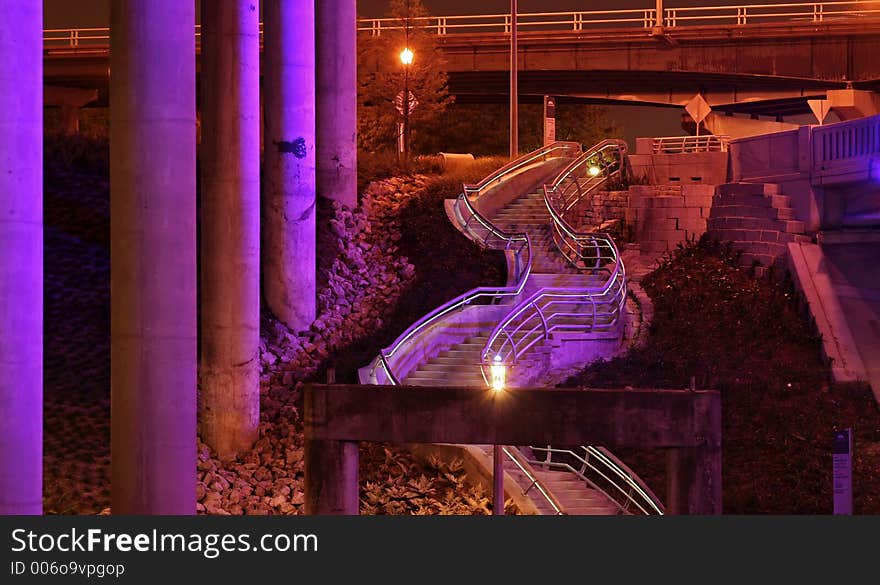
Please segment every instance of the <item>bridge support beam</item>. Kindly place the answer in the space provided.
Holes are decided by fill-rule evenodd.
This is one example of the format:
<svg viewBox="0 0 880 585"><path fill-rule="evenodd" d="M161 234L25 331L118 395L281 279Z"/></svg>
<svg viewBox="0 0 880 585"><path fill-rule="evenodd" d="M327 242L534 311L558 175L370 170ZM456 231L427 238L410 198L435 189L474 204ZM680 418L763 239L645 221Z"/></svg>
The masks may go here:
<svg viewBox="0 0 880 585"><path fill-rule="evenodd" d="M357 442L489 444L513 445L530 444L582 445L599 443L613 449L618 446L679 450L680 460L676 474L674 512L696 514L721 514L721 401L718 392L667 390L601 390L557 389L550 393L543 389L507 389L502 399L494 400L489 393L467 388L337 385L306 385L303 408L306 473L305 499L307 513L357 513Z"/></svg>
<svg viewBox="0 0 880 585"><path fill-rule="evenodd" d="M319 65L317 72L317 163L318 193L323 197L333 199L351 207L357 206L357 91L356 0L323 0L317 3L317 57Z"/></svg>
<svg viewBox="0 0 880 585"><path fill-rule="evenodd" d="M259 413L260 238L260 116L259 17L253 0L202 2L202 50L201 237L201 340L199 370L200 389L199 416L201 436L223 459L229 459L250 448L258 437Z"/></svg>
<svg viewBox="0 0 880 585"><path fill-rule="evenodd" d="M310 0L267 0L264 5L265 23L266 92L264 97L266 186L264 207L263 272L265 296L270 310L293 330L307 329L316 317L315 215L316 211L315 163L316 151L315 124L315 3ZM350 88L355 91L355 81Z"/></svg>
<svg viewBox="0 0 880 585"><path fill-rule="evenodd" d="M0 0L0 10L6 30L0 37L0 57L5 65L0 70L0 395L0 515L37 515L42 513L42 404L43 241L43 105L42 101L43 81L42 3Z"/></svg>
<svg viewBox="0 0 880 585"><path fill-rule="evenodd" d="M336 441L306 440L304 452L305 476L305 513L311 515L358 515L359 509L358 443L353 441Z"/></svg>
<svg viewBox="0 0 880 585"><path fill-rule="evenodd" d="M195 514L196 430L196 150L195 46L193 42L195 4L176 0L112 0L111 7L111 185L111 427L112 511L116 514Z"/></svg>

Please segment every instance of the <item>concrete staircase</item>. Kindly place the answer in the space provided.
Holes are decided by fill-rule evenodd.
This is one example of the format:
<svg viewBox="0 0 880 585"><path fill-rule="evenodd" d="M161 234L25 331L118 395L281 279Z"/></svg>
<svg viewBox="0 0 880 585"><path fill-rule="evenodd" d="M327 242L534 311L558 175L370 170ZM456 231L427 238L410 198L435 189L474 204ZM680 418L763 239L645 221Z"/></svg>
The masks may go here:
<svg viewBox="0 0 880 585"><path fill-rule="evenodd" d="M508 232L516 232L523 231L528 233L531 241L533 257L532 264L532 274L543 274L573 273L577 271L557 252L552 236L549 214L541 191L534 191L519 198L500 210L494 217L490 218L494 225Z"/></svg>
<svg viewBox="0 0 880 585"><path fill-rule="evenodd" d="M529 471L541 481L541 486L550 491L561 505L561 512L572 515L617 515L617 507L612 503L599 491L587 488L582 480L572 474L556 471L543 470L538 466L530 466ZM537 488L532 485L532 481L511 459L506 458L503 465L506 476L514 481L522 491L534 496L533 492L537 492ZM558 513L544 497L531 497L540 515L554 515ZM491 450L490 446L485 449Z"/></svg>
<svg viewBox="0 0 880 585"><path fill-rule="evenodd" d="M718 186L708 222L708 232L710 236L720 240L733 242L734 248L742 252L741 265L747 268L752 267L756 262L761 265L758 271L760 276L767 268L783 269L787 266L788 242L810 242L810 237L804 234L804 223L794 219L794 214L789 197L780 194L778 185L755 183L731 183Z"/></svg>
<svg viewBox="0 0 880 585"><path fill-rule="evenodd" d="M557 251L551 235L551 221L541 191L534 191L525 194L501 209L491 220L496 226L509 232L528 232L532 246L532 273L519 297L511 300L511 306L543 287L581 287L599 284L604 277L579 274ZM465 338L462 342L454 344L419 364L402 380L402 384L420 386L455 386L485 389L486 384L481 375L481 354L488 340L489 330ZM569 472L535 469L526 463L525 468L527 472L541 481L544 489L550 491L567 514L616 514L619 508L599 491L591 488L582 480ZM509 492L512 480L530 499L541 514L556 514L554 508L541 494L527 474L511 459L505 457L504 466ZM519 380L527 383L534 382L535 371L541 371L552 347L532 348L527 356L521 357L508 373L508 386L516 387ZM482 446L484 452L491 461L492 446ZM525 456L520 461L521 466L524 462Z"/></svg>

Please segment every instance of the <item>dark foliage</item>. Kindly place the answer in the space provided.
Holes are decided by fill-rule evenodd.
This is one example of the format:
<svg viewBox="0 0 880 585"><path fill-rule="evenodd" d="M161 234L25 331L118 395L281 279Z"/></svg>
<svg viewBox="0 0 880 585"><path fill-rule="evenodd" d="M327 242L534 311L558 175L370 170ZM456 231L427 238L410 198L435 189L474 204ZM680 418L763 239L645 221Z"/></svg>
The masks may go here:
<svg viewBox="0 0 880 585"><path fill-rule="evenodd" d="M595 364L566 382L566 386L668 388L687 388L693 375L698 387L722 391L724 513L830 514L832 499L830 441L834 429L853 427L857 444L854 466L855 507L858 513L880 513L880 477L876 472L880 463L880 430L875 403L867 387L834 386L821 356L820 342L798 308L791 284L754 279L737 267L736 256L728 249L705 239L680 248L643 282L656 307L648 344L617 359ZM618 453L661 495L665 481L662 453Z"/></svg>

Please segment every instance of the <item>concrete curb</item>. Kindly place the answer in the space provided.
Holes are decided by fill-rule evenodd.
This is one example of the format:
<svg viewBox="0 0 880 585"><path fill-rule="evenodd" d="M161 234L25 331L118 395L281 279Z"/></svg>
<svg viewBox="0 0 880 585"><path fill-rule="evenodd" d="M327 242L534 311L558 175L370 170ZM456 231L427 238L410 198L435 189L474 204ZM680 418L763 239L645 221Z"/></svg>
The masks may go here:
<svg viewBox="0 0 880 585"><path fill-rule="evenodd" d="M821 267L824 257L820 246L816 244L798 243L789 243L789 266L796 289L802 294L822 340L822 346L826 359L831 362L832 375L835 382L862 382L867 380L867 373L857 346L852 335L830 279Z"/></svg>

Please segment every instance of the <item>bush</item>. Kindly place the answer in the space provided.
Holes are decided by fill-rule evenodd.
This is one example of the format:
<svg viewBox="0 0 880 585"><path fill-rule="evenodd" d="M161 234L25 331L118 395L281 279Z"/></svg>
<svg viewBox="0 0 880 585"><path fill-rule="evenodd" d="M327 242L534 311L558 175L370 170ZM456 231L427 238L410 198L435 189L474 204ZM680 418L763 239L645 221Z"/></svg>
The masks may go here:
<svg viewBox="0 0 880 585"><path fill-rule="evenodd" d="M755 279L737 265L736 255L727 247L705 239L681 247L662 261L659 267L642 282L656 309L647 344L618 359L596 363L566 382L566 386L662 388L685 388L694 376L698 387L722 391L724 486L724 513L830 513L832 501L830 439L834 430L851 426L862 440L854 464L855 508L862 513L880 513L880 479L875 472L880 462L876 405L868 388L834 387L821 354L820 341L798 309L791 283ZM665 484L662 452L615 451L660 494Z"/></svg>

